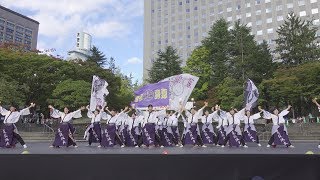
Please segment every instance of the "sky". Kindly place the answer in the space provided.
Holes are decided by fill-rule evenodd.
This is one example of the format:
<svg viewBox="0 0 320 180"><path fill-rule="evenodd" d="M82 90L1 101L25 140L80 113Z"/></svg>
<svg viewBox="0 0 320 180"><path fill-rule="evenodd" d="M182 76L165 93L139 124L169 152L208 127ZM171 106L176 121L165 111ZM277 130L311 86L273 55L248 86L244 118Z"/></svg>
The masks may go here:
<svg viewBox="0 0 320 180"><path fill-rule="evenodd" d="M54 55L59 55L66 58L68 51L74 49L76 45L76 33L80 31L89 32L92 36L92 45L96 46L108 57L114 57L116 61L116 65L120 67L122 73L129 75L131 72L135 80L142 81L143 43L143 0L1 0L0 4L3 6L34 19L40 23L37 48L40 50L55 49Z"/></svg>

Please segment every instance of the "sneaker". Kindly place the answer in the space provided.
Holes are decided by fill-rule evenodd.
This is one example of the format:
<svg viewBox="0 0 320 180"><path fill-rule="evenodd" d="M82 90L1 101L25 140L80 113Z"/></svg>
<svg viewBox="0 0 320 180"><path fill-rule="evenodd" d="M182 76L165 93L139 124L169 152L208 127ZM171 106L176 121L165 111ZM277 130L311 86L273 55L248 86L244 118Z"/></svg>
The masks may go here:
<svg viewBox="0 0 320 180"><path fill-rule="evenodd" d="M294 147L293 145L291 145L287 147L291 148L295 148Z"/></svg>
<svg viewBox="0 0 320 180"><path fill-rule="evenodd" d="M92 146L91 145L91 144L87 144L86 147Z"/></svg>
<svg viewBox="0 0 320 180"><path fill-rule="evenodd" d="M121 145L121 148L124 148L125 146L126 145Z"/></svg>
<svg viewBox="0 0 320 180"><path fill-rule="evenodd" d="M48 147L53 148L55 147L52 145Z"/></svg>
<svg viewBox="0 0 320 180"><path fill-rule="evenodd" d="M138 144L137 146L136 144L135 148L139 148Z"/></svg>
<svg viewBox="0 0 320 180"><path fill-rule="evenodd" d="M244 148L248 148L248 146L247 145L243 145Z"/></svg>
<svg viewBox="0 0 320 180"><path fill-rule="evenodd" d="M226 146L222 145L221 147L224 148Z"/></svg>
<svg viewBox="0 0 320 180"><path fill-rule="evenodd" d="M185 146L181 145L180 145L181 148Z"/></svg>
<svg viewBox="0 0 320 180"><path fill-rule="evenodd" d="M99 145L96 147L101 148L101 145Z"/></svg>
<svg viewBox="0 0 320 180"><path fill-rule="evenodd" d="M318 145L318 148L320 148L320 145Z"/></svg>
<svg viewBox="0 0 320 180"><path fill-rule="evenodd" d="M75 144L74 148L78 148L77 144L76 146Z"/></svg>
<svg viewBox="0 0 320 180"><path fill-rule="evenodd" d="M222 145L216 144L217 147L220 147Z"/></svg>
<svg viewBox="0 0 320 180"><path fill-rule="evenodd" d="M160 148L164 148L163 144L162 146L161 144Z"/></svg>
<svg viewBox="0 0 320 180"><path fill-rule="evenodd" d="M23 148L26 149L27 147L26 143L25 145L24 143Z"/></svg>
<svg viewBox="0 0 320 180"><path fill-rule="evenodd" d="M179 144L177 144L174 146L179 147Z"/></svg>
<svg viewBox="0 0 320 180"><path fill-rule="evenodd" d="M206 145L202 145L202 147L206 148L207 146Z"/></svg>
<svg viewBox="0 0 320 180"><path fill-rule="evenodd" d="M261 147L261 145L262 144L258 143L257 146Z"/></svg>
<svg viewBox="0 0 320 180"><path fill-rule="evenodd" d="M268 143L267 148L270 148L270 145Z"/></svg>

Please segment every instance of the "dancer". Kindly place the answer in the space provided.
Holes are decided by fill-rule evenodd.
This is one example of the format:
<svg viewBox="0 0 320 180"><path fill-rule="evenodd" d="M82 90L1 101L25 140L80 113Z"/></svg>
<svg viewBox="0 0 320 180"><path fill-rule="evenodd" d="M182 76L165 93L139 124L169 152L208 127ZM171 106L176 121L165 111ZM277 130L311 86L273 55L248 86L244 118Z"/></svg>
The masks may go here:
<svg viewBox="0 0 320 180"><path fill-rule="evenodd" d="M134 112L131 117L133 121L132 127L131 129L131 133L134 138L136 143L137 143L135 147L139 147L143 144L142 135L142 128L141 124L143 123L143 116Z"/></svg>
<svg viewBox="0 0 320 180"><path fill-rule="evenodd" d="M167 111L167 113L165 117L164 116L164 121L162 123L162 128L160 132L161 133L160 138L161 136L161 143L162 143L161 147L165 146L166 147L170 147L176 144L173 143L173 133L171 127L168 125L170 117L170 111Z"/></svg>
<svg viewBox="0 0 320 180"><path fill-rule="evenodd" d="M0 115L1 113L5 117L3 123L3 127L1 128L0 139L0 147L4 147L8 148L15 147L16 142L18 141L23 147L23 148L27 148L27 146L22 138L19 134L15 124L19 120L20 116L30 114L30 113L29 109L35 106L35 104L31 103L29 107L26 108L19 111L17 111L15 106L11 105L9 110L7 110L1 106L1 101L0 104Z"/></svg>
<svg viewBox="0 0 320 180"><path fill-rule="evenodd" d="M276 147L276 145L284 145L288 147L293 148L294 147L291 143L288 136L288 132L286 126L284 125L285 121L284 116L286 116L291 108L291 105L289 105L287 109L284 110L279 113L279 111L276 107L273 111L273 114L263 109L259 106L259 110L263 112L263 117L267 119L272 119L273 124L272 128L272 132L271 137L269 141L267 146L268 148L271 146Z"/></svg>
<svg viewBox="0 0 320 180"><path fill-rule="evenodd" d="M128 112L132 111L131 110L131 108L129 111L125 113L123 118L122 119L122 123L120 131L120 134L123 140L124 145L127 146L132 147L137 145L138 143L138 138L135 138L134 134L132 133L133 123L134 125L134 120L135 116L133 114L132 117L128 116Z"/></svg>
<svg viewBox="0 0 320 180"><path fill-rule="evenodd" d="M177 112L170 111L169 117L167 123L167 124L171 130L172 136L171 134L172 138L171 138L173 142L176 146L180 146L182 144L180 140L180 135L178 125L178 119L180 116L181 115L180 112L177 111Z"/></svg>
<svg viewBox="0 0 320 180"><path fill-rule="evenodd" d="M144 120L142 124L142 132L143 146L151 147L155 147L156 143L157 142L155 141L160 142L160 140L158 136L156 135L156 131L155 127L158 120L158 118L156 117L163 116L166 114L166 109L168 108L158 111L154 110L152 104L148 105L148 109L149 110L145 111L136 110L140 112L139 113L143 114Z"/></svg>
<svg viewBox="0 0 320 180"><path fill-rule="evenodd" d="M317 105L319 111L320 113L320 105L317 101L317 98L315 98L311 101ZM319 143L318 148L320 148L320 144Z"/></svg>
<svg viewBox="0 0 320 180"><path fill-rule="evenodd" d="M228 114L225 111L221 110L220 106L218 105L217 105L211 109L215 112L212 113L213 119L214 121L218 122L217 129L218 135L217 133L217 138L215 140L215 145L218 146L224 146L224 142L225 142L227 136L226 134L226 130L228 127L228 122L226 114Z"/></svg>
<svg viewBox="0 0 320 180"><path fill-rule="evenodd" d="M120 138L120 137L118 133L117 124L119 124L118 119L119 121L120 116L122 116L128 109L128 107L125 107L124 110L119 113L115 113L117 112L113 109L110 111L107 106L105 109L109 114L107 119L107 123L103 131L101 143L101 146L106 147L112 147L118 144L122 147L120 148L126 147Z"/></svg>
<svg viewBox="0 0 320 180"><path fill-rule="evenodd" d="M214 144L214 142L216 135L214 131L214 129L212 123L213 117L213 113L211 114L210 115L209 110L206 110L205 113L205 115L201 117L202 125L203 123L201 130L201 136L204 144Z"/></svg>
<svg viewBox="0 0 320 180"><path fill-rule="evenodd" d="M240 127L240 122L241 118L244 114L245 110L245 108L244 108L238 112L237 111L236 109L232 108L231 108L229 112L226 115L228 122L228 126L226 130L226 135L227 135L223 145L220 147L224 147L229 141L229 146L231 147L235 146L236 147L242 146L246 148L248 147L245 143L244 139L243 139Z"/></svg>
<svg viewBox="0 0 320 180"><path fill-rule="evenodd" d="M106 105L101 106L97 106L97 107L93 113L89 108L89 104L87 107L88 112L87 111L87 115L90 119L91 117L91 123L88 127L85 132L84 138L87 138L88 142L88 146L91 146L92 143L99 143L98 147L101 147L101 138L102 140L101 133L101 125L100 123L101 119L107 120L107 116L103 114L105 114L104 109Z"/></svg>
<svg viewBox="0 0 320 180"><path fill-rule="evenodd" d="M60 111L56 109L51 105L47 107L52 110L52 112L51 117L56 118L61 118L60 123L56 133L54 142L53 143L50 147L58 148L62 146L64 146L68 147L72 145L76 148L78 147L74 138L73 135L75 133L75 129L70 122L73 118L78 118L82 117L81 112L81 111L85 109L85 107L83 106L77 110L73 112L69 112L69 108L65 107L63 112Z"/></svg>
<svg viewBox="0 0 320 180"><path fill-rule="evenodd" d="M196 110L193 106L193 108L191 108L191 112L190 112L184 108L182 109L184 110L187 117L187 122L184 137L184 141L182 145L179 147L183 147L185 145L192 144L194 147L198 145L199 146L206 147L203 143L202 139L201 138L198 123L199 119L201 119L201 114L203 113L203 109L209 104L206 102L204 102L204 106L200 109L197 112Z"/></svg>
<svg viewBox="0 0 320 180"><path fill-rule="evenodd" d="M263 113L261 111L253 115L252 116L250 110L246 110L245 115L242 119L243 119L245 126L243 132L243 137L245 142L256 142L259 147L261 147L261 143L260 145L259 140L256 129L254 125L254 120L258 119L262 116L259 114Z"/></svg>

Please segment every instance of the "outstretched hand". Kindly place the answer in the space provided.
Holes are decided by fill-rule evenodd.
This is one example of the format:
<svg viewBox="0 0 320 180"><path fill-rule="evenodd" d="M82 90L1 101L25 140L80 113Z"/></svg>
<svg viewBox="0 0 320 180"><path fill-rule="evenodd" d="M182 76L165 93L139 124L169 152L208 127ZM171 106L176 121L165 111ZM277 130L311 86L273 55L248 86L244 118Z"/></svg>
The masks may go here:
<svg viewBox="0 0 320 180"><path fill-rule="evenodd" d="M81 106L80 109L81 111L86 109L86 107L85 106Z"/></svg>
<svg viewBox="0 0 320 180"><path fill-rule="evenodd" d="M260 111L264 111L263 110L261 106L258 106L258 110Z"/></svg>
<svg viewBox="0 0 320 180"><path fill-rule="evenodd" d="M208 106L208 102L206 100L204 103L205 108L206 107Z"/></svg>

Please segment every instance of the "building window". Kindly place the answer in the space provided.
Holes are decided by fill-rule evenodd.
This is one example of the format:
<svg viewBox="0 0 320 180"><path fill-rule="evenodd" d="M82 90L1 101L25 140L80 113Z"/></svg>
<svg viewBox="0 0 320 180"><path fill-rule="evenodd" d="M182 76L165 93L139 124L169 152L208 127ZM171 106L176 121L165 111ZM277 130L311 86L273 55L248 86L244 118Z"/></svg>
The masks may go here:
<svg viewBox="0 0 320 180"><path fill-rule="evenodd" d="M20 26L16 26L16 30L22 32L24 31L24 28Z"/></svg>
<svg viewBox="0 0 320 180"><path fill-rule="evenodd" d="M248 7L251 7L251 5L252 4L248 3L247 2L246 7L250 8Z"/></svg>
<svg viewBox="0 0 320 180"><path fill-rule="evenodd" d="M277 16L277 21L282 21L283 20L283 16Z"/></svg>
<svg viewBox="0 0 320 180"><path fill-rule="evenodd" d="M186 12L190 12L190 9L186 9Z"/></svg>
<svg viewBox="0 0 320 180"><path fill-rule="evenodd" d="M248 22L250 23L247 23L247 27L252 27L252 22Z"/></svg>
<svg viewBox="0 0 320 180"><path fill-rule="evenodd" d="M320 19L317 19L313 21L313 24L316 25L320 25Z"/></svg>
<svg viewBox="0 0 320 180"><path fill-rule="evenodd" d="M271 2L271 0L265 0L265 3L267 3Z"/></svg>
<svg viewBox="0 0 320 180"><path fill-rule="evenodd" d="M255 3L256 5L260 5L261 4L261 0L256 0Z"/></svg>
<svg viewBox="0 0 320 180"><path fill-rule="evenodd" d="M266 13L271 13L273 11L269 8L267 8L266 11Z"/></svg>
<svg viewBox="0 0 320 180"><path fill-rule="evenodd" d="M27 29L25 29L25 33L28 34L32 34L32 31Z"/></svg>
<svg viewBox="0 0 320 180"><path fill-rule="evenodd" d="M273 33L273 28L269 28L268 30L267 28L267 33L269 34Z"/></svg>
<svg viewBox="0 0 320 180"><path fill-rule="evenodd" d="M256 13L256 15L260 15L261 14L261 10L257 10Z"/></svg>
<svg viewBox="0 0 320 180"><path fill-rule="evenodd" d="M305 1L303 0L299 0L298 3L299 6L301 6L305 5Z"/></svg>
<svg viewBox="0 0 320 180"><path fill-rule="evenodd" d="M236 18L237 20L241 19L242 16L241 15L237 15Z"/></svg>
<svg viewBox="0 0 320 180"><path fill-rule="evenodd" d="M237 10L240 10L241 9L241 5L237 5Z"/></svg>
<svg viewBox="0 0 320 180"><path fill-rule="evenodd" d="M232 21L232 17L228 17L227 20L228 22Z"/></svg>
<svg viewBox="0 0 320 180"><path fill-rule="evenodd" d="M182 5L182 2L179 2L179 5Z"/></svg>
<svg viewBox="0 0 320 180"><path fill-rule="evenodd" d="M261 20L257 20L256 23L256 25L262 25L262 21Z"/></svg>
<svg viewBox="0 0 320 180"><path fill-rule="evenodd" d="M13 29L14 28L14 24L9 22L7 22L7 27L9 27Z"/></svg>
<svg viewBox="0 0 320 180"><path fill-rule="evenodd" d="M268 23L272 23L272 18L268 18L266 22Z"/></svg>
<svg viewBox="0 0 320 180"><path fill-rule="evenodd" d="M227 9L227 12L231 12L232 10L231 6L230 8L229 6Z"/></svg>
<svg viewBox="0 0 320 180"><path fill-rule="evenodd" d="M194 6L194 10L198 10L197 5L195 8Z"/></svg>
<svg viewBox="0 0 320 180"><path fill-rule="evenodd" d="M306 16L306 11L302 11L298 14L300 14L300 17Z"/></svg>
<svg viewBox="0 0 320 180"><path fill-rule="evenodd" d="M280 5L276 7L276 11L281 11L282 9L282 5Z"/></svg>
<svg viewBox="0 0 320 180"><path fill-rule="evenodd" d="M317 14L318 12L318 8L313 9L311 10L312 14Z"/></svg>
<svg viewBox="0 0 320 180"><path fill-rule="evenodd" d="M310 0L311 3L316 3L318 1L316 0Z"/></svg>
<svg viewBox="0 0 320 180"><path fill-rule="evenodd" d="M4 25L5 24L5 20L4 20L0 18L0 25Z"/></svg>
<svg viewBox="0 0 320 180"><path fill-rule="evenodd" d="M262 35L263 33L262 29L261 31L260 29L258 32L257 30L257 35Z"/></svg>
<svg viewBox="0 0 320 180"><path fill-rule="evenodd" d="M246 13L246 17L251 17L251 13Z"/></svg>
<svg viewBox="0 0 320 180"><path fill-rule="evenodd" d="M288 9L293 8L293 3L289 3L288 5L287 3L287 7Z"/></svg>

